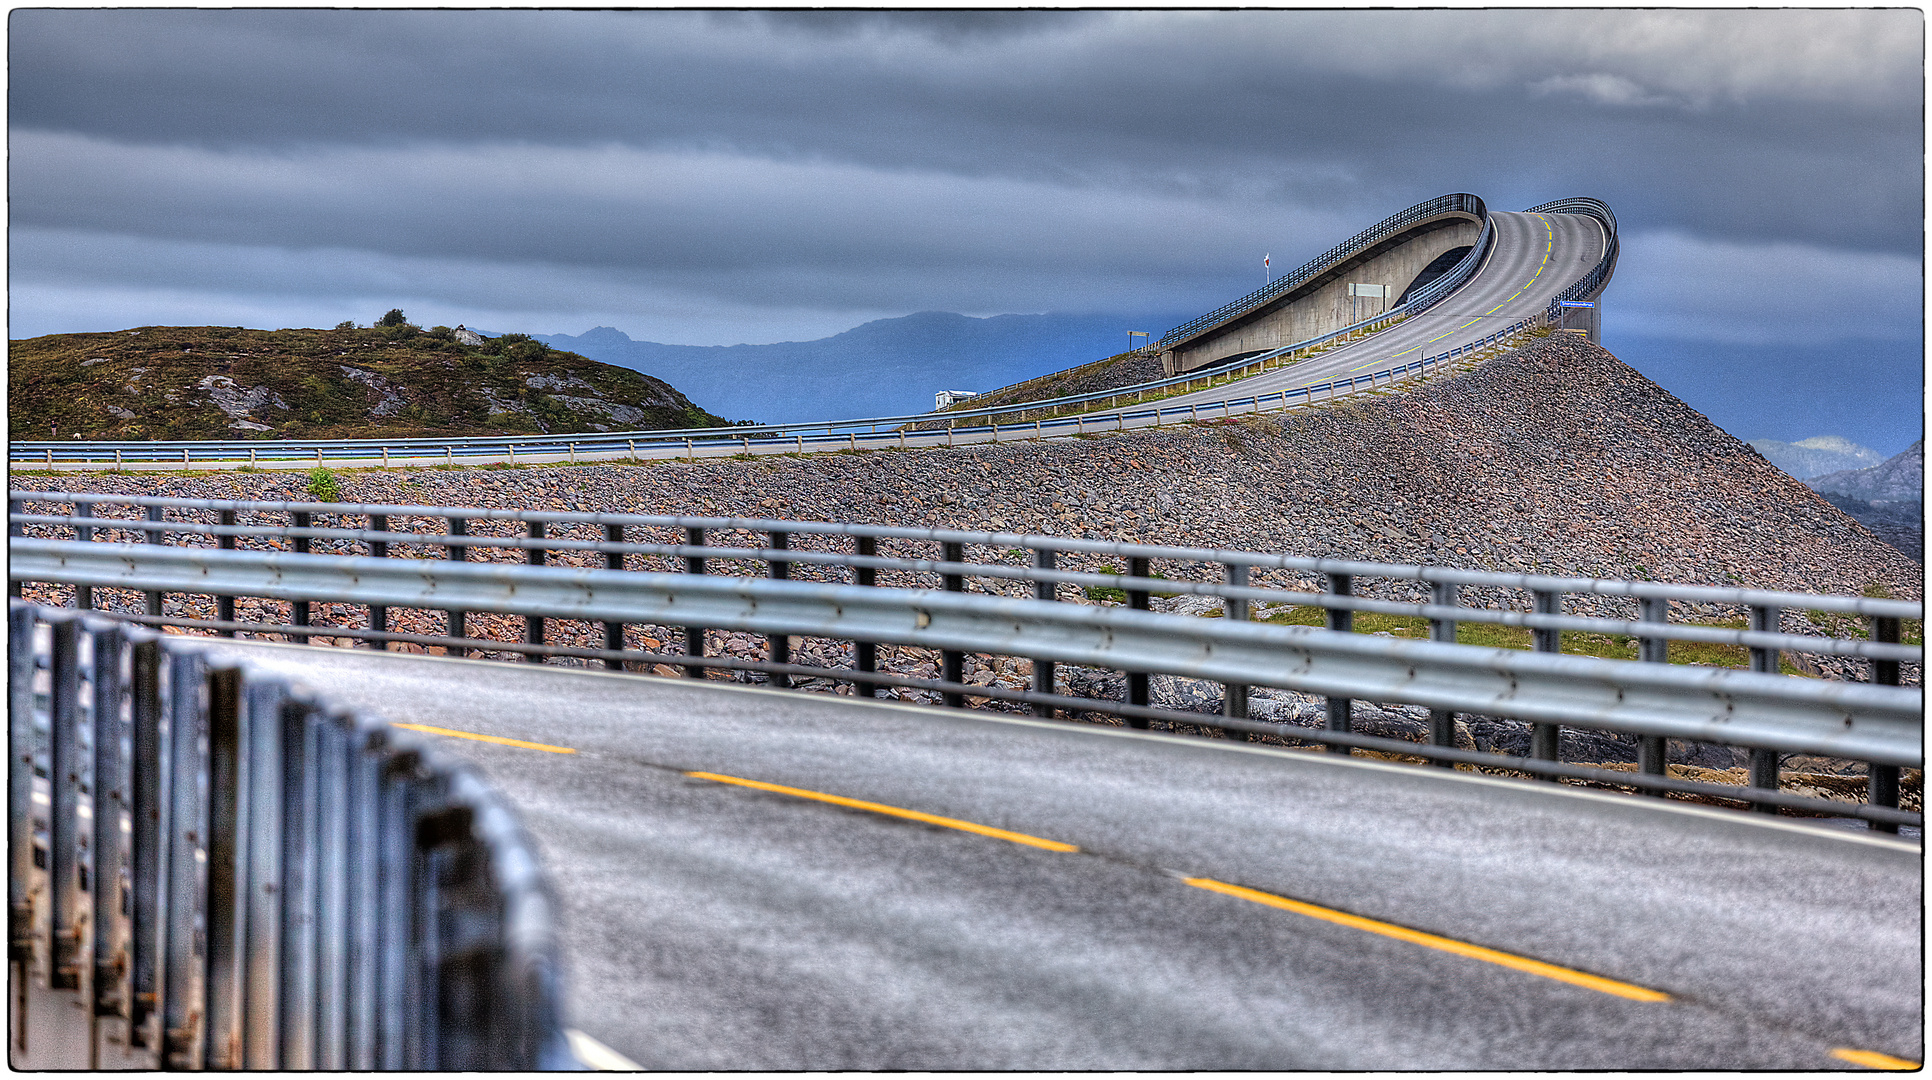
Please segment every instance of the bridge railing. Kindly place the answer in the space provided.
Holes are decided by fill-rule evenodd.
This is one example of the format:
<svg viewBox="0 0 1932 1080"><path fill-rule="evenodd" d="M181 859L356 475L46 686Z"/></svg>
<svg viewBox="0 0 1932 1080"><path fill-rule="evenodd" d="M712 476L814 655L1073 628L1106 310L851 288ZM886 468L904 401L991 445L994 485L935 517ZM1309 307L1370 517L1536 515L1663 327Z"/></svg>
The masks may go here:
<svg viewBox="0 0 1932 1080"><path fill-rule="evenodd" d="M1900 643L1906 621L1923 619L1922 604L1879 599L1488 572L1027 535L811 522L437 507L245 502L13 491L10 575L36 598L186 631L579 664L697 679L718 675L944 704L1116 718L1128 723L1349 748L1815 814L1852 816L1886 829L1921 818L1898 808L1900 768L1921 766L1920 693L1923 648ZM1793 753L1865 763L1863 804L1785 791L1780 758ZM1739 784L1703 782L1685 772L1703 746L1734 748ZM1391 617L1418 641L1349 633L1357 616ZM1625 649L1632 660L1563 654L1566 638ZM1470 633L1521 634L1528 649L1457 644ZM1727 652L1748 671L1664 661ZM1299 618L1316 626L1255 624L1256 612ZM1780 675L1785 659L1832 679ZM1479 719L1490 734L1483 747L1458 722ZM1207 617L1154 613L1155 599Z"/></svg>
<svg viewBox="0 0 1932 1080"><path fill-rule="evenodd" d="M10 1054L15 1069L484 1070L578 1067L562 1037L552 900L528 840L506 806L472 771L440 761L408 735L228 661L210 660L194 641L86 613L40 607L9 601Z"/></svg>

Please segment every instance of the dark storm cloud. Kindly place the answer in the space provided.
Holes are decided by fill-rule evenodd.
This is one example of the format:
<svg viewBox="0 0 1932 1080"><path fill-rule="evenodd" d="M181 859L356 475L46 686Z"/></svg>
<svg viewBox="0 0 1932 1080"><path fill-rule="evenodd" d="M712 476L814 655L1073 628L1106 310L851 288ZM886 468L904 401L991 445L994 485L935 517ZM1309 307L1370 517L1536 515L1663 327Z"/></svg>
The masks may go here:
<svg viewBox="0 0 1932 1080"><path fill-rule="evenodd" d="M370 297L408 294L477 320L490 310L556 322L527 329L567 331L649 310L661 340L730 325L838 327L837 319L912 311L1163 311L1215 305L1261 284L1260 253L1284 267L1405 206L1448 190L1475 191L1503 210L1579 193L1608 199L1632 238L1664 237L1651 264L1699 280L1725 274L1727 289L1636 289L1624 315L1664 332L1723 334L1709 319L1752 322L1750 310L1685 314L1694 302L1779 305L1793 266L1812 267L1836 297L1918 260L1921 212L1920 17L1917 12L665 12L18 10L10 18L11 200L16 317L88 309L88 289L146 297L128 310L153 311L199 290L222 312L289 308L288 320L332 321ZM1846 333L1904 334L1897 319L1848 318Z"/></svg>
<svg viewBox="0 0 1932 1080"><path fill-rule="evenodd" d="M1357 213L1495 179L1506 156L1530 200L1590 190L1630 208L1638 219L1737 237L1804 240L1890 250L1916 248L1918 171L1916 67L1858 51L1870 39L1918 35L1916 12L1842 13L1833 25L1871 24L1832 43L1804 39L1803 13L1720 13L1647 31L1639 13L1209 13L1102 17L1094 13L737 13L40 11L13 15L13 117L16 127L89 133L118 141L236 147L321 143L494 142L722 149L766 157L829 157L865 165L1157 189L1213 197L1231 183L1269 185L1284 199ZM1798 200L1830 204L1832 222L1754 209ZM1813 54L1759 66L1753 51L1797 41ZM1623 49L1599 40L1606 25L1630 39ZM1833 48L1864 77L1849 86Z"/></svg>

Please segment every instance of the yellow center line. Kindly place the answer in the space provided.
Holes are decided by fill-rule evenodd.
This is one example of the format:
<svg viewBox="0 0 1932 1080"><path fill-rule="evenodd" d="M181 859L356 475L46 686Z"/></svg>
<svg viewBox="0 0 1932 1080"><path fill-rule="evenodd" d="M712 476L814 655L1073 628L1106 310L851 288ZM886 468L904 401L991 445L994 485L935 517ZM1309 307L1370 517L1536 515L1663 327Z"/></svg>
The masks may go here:
<svg viewBox="0 0 1932 1080"><path fill-rule="evenodd" d="M1479 323L1481 319L1495 313L1512 302L1537 281L1549 262L1553 241L1553 229L1545 215L1536 215L1544 220L1546 231L1546 252L1535 274L1514 294L1496 307L1460 326L1405 350L1393 354L1385 359L1392 360L1420 350L1431 344L1449 337ZM1383 361L1372 360L1349 370L1351 373Z"/></svg>
<svg viewBox="0 0 1932 1080"><path fill-rule="evenodd" d="M551 745L417 724L392 722L390 726L421 732L562 754L575 754L575 749Z"/></svg>
<svg viewBox="0 0 1932 1080"><path fill-rule="evenodd" d="M1432 934L1206 878L1188 878L1187 884L1211 891L1290 911L1321 920L1396 939L1637 1001L1652 1002L1670 1001L1670 995L1659 991Z"/></svg>
<svg viewBox="0 0 1932 1080"><path fill-rule="evenodd" d="M1831 1051L1831 1056L1851 1063L1873 1069L1902 1071L1917 1070L1923 1066L1920 1062L1896 1057L1878 1052L1845 1048L1838 1048Z"/></svg>
<svg viewBox="0 0 1932 1080"><path fill-rule="evenodd" d="M945 827L1057 852L1076 852L1080 849L1075 845L996 828L975 823L867 801L764 782L693 770L684 774L690 777L777 793Z"/></svg>

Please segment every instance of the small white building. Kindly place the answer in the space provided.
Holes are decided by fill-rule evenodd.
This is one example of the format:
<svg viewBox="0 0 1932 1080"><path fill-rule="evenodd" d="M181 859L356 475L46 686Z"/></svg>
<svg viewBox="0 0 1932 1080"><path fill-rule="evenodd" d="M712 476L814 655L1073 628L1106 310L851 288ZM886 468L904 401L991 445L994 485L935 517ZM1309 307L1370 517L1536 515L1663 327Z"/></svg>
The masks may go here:
<svg viewBox="0 0 1932 1080"><path fill-rule="evenodd" d="M980 396L980 392L957 390L945 390L935 393L935 410L942 410L957 402Z"/></svg>

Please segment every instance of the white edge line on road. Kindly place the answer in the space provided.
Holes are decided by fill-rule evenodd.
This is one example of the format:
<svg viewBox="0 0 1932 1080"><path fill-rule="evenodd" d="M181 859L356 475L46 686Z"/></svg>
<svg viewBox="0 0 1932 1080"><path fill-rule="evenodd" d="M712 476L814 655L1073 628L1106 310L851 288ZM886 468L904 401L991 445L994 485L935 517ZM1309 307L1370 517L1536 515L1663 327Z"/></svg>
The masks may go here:
<svg viewBox="0 0 1932 1080"><path fill-rule="evenodd" d="M894 702L716 682L675 679L624 672L533 666L513 669L543 677L598 678L648 682L672 691L780 696L792 701L828 698L822 703L912 713L928 721L936 715L956 720L1027 727L1058 734L1154 741L1187 750L1251 754L1326 767L1363 769L1395 773L1419 782L1447 782L1499 787L1511 792L1602 802L1627 811L1688 815L1735 826L1762 828L1922 855L1920 844L1867 832L1806 826L1767 815L1719 809L1663 799L1643 798L1549 782L1533 785L1521 780L1256 744L1204 739L1179 739L1168 734ZM209 639L188 639L191 644L209 640L211 649L240 646L245 649L308 650L363 659L389 657L393 660L504 667L499 661L268 642L213 641Z"/></svg>
<svg viewBox="0 0 1932 1080"><path fill-rule="evenodd" d="M565 1035L571 1050L582 1063L595 1071L645 1072L642 1066L610 1048L582 1031L575 1029L565 1029Z"/></svg>

